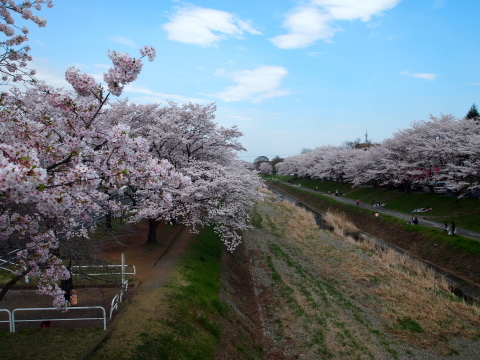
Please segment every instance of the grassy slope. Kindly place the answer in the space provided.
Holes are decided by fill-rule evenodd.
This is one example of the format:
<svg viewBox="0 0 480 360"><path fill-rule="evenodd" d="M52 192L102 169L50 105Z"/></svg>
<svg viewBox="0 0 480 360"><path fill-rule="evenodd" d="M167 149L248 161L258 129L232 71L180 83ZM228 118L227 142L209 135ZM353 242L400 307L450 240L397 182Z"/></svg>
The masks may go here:
<svg viewBox="0 0 480 360"><path fill-rule="evenodd" d="M333 235L318 229L311 214L287 202L273 202L257 206L256 210L261 218L254 221L258 230L252 231L248 239L251 251L256 254L252 262L262 275L257 277L262 296L268 336L273 337L282 352L310 359L427 359L421 348L430 348L431 353L455 355L457 351L453 341L459 335L478 340L479 326L478 308L465 305L447 291L445 285L434 281L434 276L420 265L390 251L380 252L368 241L357 242L340 236L340 230ZM460 307L466 310L463 324L459 311Z"/></svg>
<svg viewBox="0 0 480 360"><path fill-rule="evenodd" d="M350 220L360 229L387 242L397 246L420 258L431 262L457 275L476 283L480 283L480 242L459 236L453 237L446 235L437 230L420 227L413 227L398 219L384 215L379 219L375 219L370 210L340 203L326 196L306 191L301 188L288 186L273 181L269 183L274 187L277 187L315 208L324 211L328 209L339 212L345 212Z"/></svg>
<svg viewBox="0 0 480 360"><path fill-rule="evenodd" d="M480 232L480 223L478 220L480 216L480 200L466 198L458 199L454 197L446 195L425 194L416 192L408 193L380 188L373 188L361 187L353 188L348 184L341 184L334 182L299 178L276 176L285 181L291 180L295 184L300 184L304 187L326 192L330 191L335 192L338 188L339 192L344 193L347 198L356 199L360 199L362 203L370 204L374 201L384 203L386 208L406 213L418 208L431 207L433 210L427 213L422 213L422 216L427 217L434 221L445 222L449 222L454 221L459 227L475 231Z"/></svg>

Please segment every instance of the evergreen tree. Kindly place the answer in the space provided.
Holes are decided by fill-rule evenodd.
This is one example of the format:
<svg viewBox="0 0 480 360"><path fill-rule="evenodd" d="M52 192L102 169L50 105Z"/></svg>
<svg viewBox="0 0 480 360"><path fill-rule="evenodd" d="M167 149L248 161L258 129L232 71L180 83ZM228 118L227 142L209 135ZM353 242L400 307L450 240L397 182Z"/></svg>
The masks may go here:
<svg viewBox="0 0 480 360"><path fill-rule="evenodd" d="M480 113L479 113L475 104L475 102L471 107L467 114L466 113L466 118L468 119L479 120L480 118Z"/></svg>

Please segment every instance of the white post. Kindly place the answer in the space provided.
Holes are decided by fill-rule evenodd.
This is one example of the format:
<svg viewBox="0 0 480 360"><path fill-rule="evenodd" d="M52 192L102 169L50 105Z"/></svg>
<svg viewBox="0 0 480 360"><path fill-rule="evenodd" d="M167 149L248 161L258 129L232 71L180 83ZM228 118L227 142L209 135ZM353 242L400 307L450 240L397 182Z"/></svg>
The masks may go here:
<svg viewBox="0 0 480 360"><path fill-rule="evenodd" d="M123 252L121 255L121 275L122 273L121 277L122 277L121 281L122 285L125 281L125 255Z"/></svg>

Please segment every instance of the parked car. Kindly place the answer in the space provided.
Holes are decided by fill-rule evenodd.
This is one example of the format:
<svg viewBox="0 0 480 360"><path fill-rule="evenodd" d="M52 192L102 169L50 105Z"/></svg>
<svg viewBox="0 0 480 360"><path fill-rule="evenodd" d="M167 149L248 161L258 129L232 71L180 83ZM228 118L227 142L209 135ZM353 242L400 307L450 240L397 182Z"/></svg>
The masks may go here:
<svg viewBox="0 0 480 360"><path fill-rule="evenodd" d="M476 187L478 188L473 188L468 191L465 195L466 197L476 199L480 199L480 187Z"/></svg>
<svg viewBox="0 0 480 360"><path fill-rule="evenodd" d="M446 194L448 190L448 182L440 181L438 182L436 182L433 188L434 193L437 194Z"/></svg>
<svg viewBox="0 0 480 360"><path fill-rule="evenodd" d="M429 187L427 185L419 184L415 184L412 186L412 190L415 191L417 191L427 193L429 192Z"/></svg>

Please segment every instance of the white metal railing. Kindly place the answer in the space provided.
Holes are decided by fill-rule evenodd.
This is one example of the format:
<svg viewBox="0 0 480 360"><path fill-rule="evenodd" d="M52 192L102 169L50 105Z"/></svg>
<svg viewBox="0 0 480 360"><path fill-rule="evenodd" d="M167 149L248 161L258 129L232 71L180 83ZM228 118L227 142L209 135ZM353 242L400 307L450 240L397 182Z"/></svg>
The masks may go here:
<svg viewBox="0 0 480 360"><path fill-rule="evenodd" d="M123 298L123 296L127 293L128 287L128 280L125 280L122 286L120 293L115 295L113 299L112 299L110 311L109 316L110 320L112 317L113 311L118 309L119 303L122 302Z"/></svg>
<svg viewBox="0 0 480 360"><path fill-rule="evenodd" d="M115 275L119 274L130 275L136 276L136 269L135 265L88 265L80 266L74 265L76 266L71 266L71 269L90 268L107 268L105 269L112 268L116 268L121 267L126 268L128 267L133 269L132 272L126 272L126 271L115 273L116 272L98 273L89 273L87 274L92 276L109 275Z"/></svg>
<svg viewBox="0 0 480 360"><path fill-rule="evenodd" d="M118 300L119 296L117 293L112 300L111 305L109 316L110 320L112 317L113 311L117 309L118 309L118 305L119 301Z"/></svg>
<svg viewBox="0 0 480 360"><path fill-rule="evenodd" d="M7 264L16 266L17 264L9 260L8 260L1 258L0 259L0 269L3 269L10 272L11 272L15 271L5 267L3 266ZM6 257L16 252L20 251L20 249L15 249L5 254Z"/></svg>
<svg viewBox="0 0 480 360"><path fill-rule="evenodd" d="M4 321L0 320L0 323L9 323L9 331L12 332L12 314L10 310L6 309L0 309L0 312L7 312L8 316L8 321Z"/></svg>
<svg viewBox="0 0 480 360"><path fill-rule="evenodd" d="M98 309L102 309L103 317L95 317L73 318L56 318L30 319L15 319L16 312L23 311L36 311L59 310L55 308L18 308L13 310L11 314L11 326L10 331L15 333L16 329L16 322L26 322L55 321L88 320L103 320L103 330L107 330L106 323L106 312L104 307L100 306L91 306L87 307L69 307L68 310L73 310Z"/></svg>

